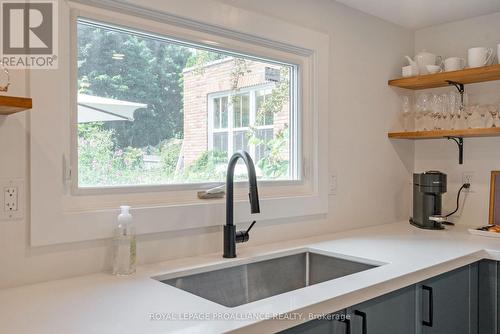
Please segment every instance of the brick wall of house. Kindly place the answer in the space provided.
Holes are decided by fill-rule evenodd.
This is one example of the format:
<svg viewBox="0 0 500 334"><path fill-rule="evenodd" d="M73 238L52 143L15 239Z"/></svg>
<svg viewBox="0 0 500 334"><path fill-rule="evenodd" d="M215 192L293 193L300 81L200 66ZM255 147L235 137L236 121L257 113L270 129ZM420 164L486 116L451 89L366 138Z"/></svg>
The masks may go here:
<svg viewBox="0 0 500 334"><path fill-rule="evenodd" d="M204 152L208 150L208 96L213 93L232 90L231 73L234 67L234 60L232 57L206 64L202 69L198 68L185 69L184 74L184 125L183 158L184 166L188 166L193 162ZM265 78L265 66L278 68L280 67L253 61L246 60L246 73L238 79L238 89L269 83ZM282 111L274 115L274 133L284 128L289 121L288 105L284 105Z"/></svg>

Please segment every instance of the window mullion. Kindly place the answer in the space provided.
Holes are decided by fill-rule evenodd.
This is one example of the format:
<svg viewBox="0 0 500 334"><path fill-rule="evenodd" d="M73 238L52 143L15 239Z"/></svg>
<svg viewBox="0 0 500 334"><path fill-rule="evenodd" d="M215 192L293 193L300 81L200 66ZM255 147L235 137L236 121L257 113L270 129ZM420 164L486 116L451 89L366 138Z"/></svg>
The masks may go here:
<svg viewBox="0 0 500 334"><path fill-rule="evenodd" d="M208 105L208 118L207 116L208 124L208 145L207 145L209 150L213 149L213 138L215 130L214 127L214 116L215 118L213 105L215 99L210 97Z"/></svg>
<svg viewBox="0 0 500 334"><path fill-rule="evenodd" d="M223 101L220 97L219 100L219 112L218 110L219 116L219 128L222 129L223 127L223 106L222 101Z"/></svg>
<svg viewBox="0 0 500 334"><path fill-rule="evenodd" d="M256 90L251 90L250 92L249 101L250 105L249 106L249 123L251 127L255 127L256 113ZM249 152L251 156L255 159L256 158L256 154L255 145L251 144L253 145L249 145L250 152Z"/></svg>
<svg viewBox="0 0 500 334"><path fill-rule="evenodd" d="M234 120L233 109L234 111L233 104L233 99L232 95L228 95L228 126L227 128L228 132L228 158L229 158L233 155L234 151L234 147L233 146L234 141L233 124Z"/></svg>

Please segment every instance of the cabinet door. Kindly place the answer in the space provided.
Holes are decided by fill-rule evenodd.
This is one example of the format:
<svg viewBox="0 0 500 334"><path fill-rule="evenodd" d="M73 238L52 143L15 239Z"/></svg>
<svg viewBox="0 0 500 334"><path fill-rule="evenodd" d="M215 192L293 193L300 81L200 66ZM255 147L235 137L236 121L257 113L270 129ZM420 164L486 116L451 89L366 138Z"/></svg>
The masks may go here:
<svg viewBox="0 0 500 334"><path fill-rule="evenodd" d="M351 330L351 334L415 334L416 325L416 299L415 286L410 286L354 306L348 309L348 313L350 316Z"/></svg>
<svg viewBox="0 0 500 334"><path fill-rule="evenodd" d="M332 334L332 322L328 320L312 320L281 332L279 333L286 334Z"/></svg>
<svg viewBox="0 0 500 334"><path fill-rule="evenodd" d="M350 334L350 321L349 319L346 319L342 320L332 320L332 334Z"/></svg>
<svg viewBox="0 0 500 334"><path fill-rule="evenodd" d="M478 288L479 286L478 297L478 332L481 334L498 334L498 312L500 305L498 299L498 289L499 285L498 268L498 264L496 261L488 260L484 260L479 263L478 270L479 273L478 277L479 281Z"/></svg>
<svg viewBox="0 0 500 334"><path fill-rule="evenodd" d="M478 264L472 264L427 280L418 285L418 289L420 298L420 313L419 320L422 334L442 334L446 333L455 334L477 334L477 310Z"/></svg>

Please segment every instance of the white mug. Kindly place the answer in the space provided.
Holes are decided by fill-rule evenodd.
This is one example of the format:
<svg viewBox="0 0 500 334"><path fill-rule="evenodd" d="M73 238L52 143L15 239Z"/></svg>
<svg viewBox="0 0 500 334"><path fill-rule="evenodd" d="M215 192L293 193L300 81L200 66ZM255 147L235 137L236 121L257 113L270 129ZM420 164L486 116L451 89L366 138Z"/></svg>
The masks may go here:
<svg viewBox="0 0 500 334"><path fill-rule="evenodd" d="M491 48L481 47L474 47L476 48L472 48L468 49L468 63L469 67L473 68L476 67L480 67L488 65L492 59L493 51Z"/></svg>
<svg viewBox="0 0 500 334"><path fill-rule="evenodd" d="M444 60L444 70L447 71L453 71L462 70L465 66L465 60L464 58L456 57L449 57Z"/></svg>

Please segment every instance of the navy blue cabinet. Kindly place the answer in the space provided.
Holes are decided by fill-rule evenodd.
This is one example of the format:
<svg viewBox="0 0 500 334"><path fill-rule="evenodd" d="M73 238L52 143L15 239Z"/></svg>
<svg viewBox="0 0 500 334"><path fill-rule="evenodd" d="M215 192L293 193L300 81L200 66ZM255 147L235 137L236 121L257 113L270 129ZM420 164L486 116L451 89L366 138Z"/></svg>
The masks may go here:
<svg viewBox="0 0 500 334"><path fill-rule="evenodd" d="M419 300L417 309L418 319L417 323L420 327L422 334L478 334L478 264L475 263L432 278L417 284L417 297Z"/></svg>
<svg viewBox="0 0 500 334"><path fill-rule="evenodd" d="M500 334L500 328L500 263L495 261L488 260L484 260L479 263L479 272L478 313L478 324L479 328L478 332L481 334Z"/></svg>
<svg viewBox="0 0 500 334"><path fill-rule="evenodd" d="M413 285L350 307L345 311L348 321L324 320L314 320L287 330L281 333L302 334L455 334L500 334L500 262L484 260L443 274Z"/></svg>
<svg viewBox="0 0 500 334"><path fill-rule="evenodd" d="M354 306L347 309L350 316L351 330L352 334L415 334L416 311L415 290L415 286L410 286Z"/></svg>
<svg viewBox="0 0 500 334"><path fill-rule="evenodd" d="M332 333L332 322L328 320L313 320L289 329L279 333L296 334L328 334Z"/></svg>

